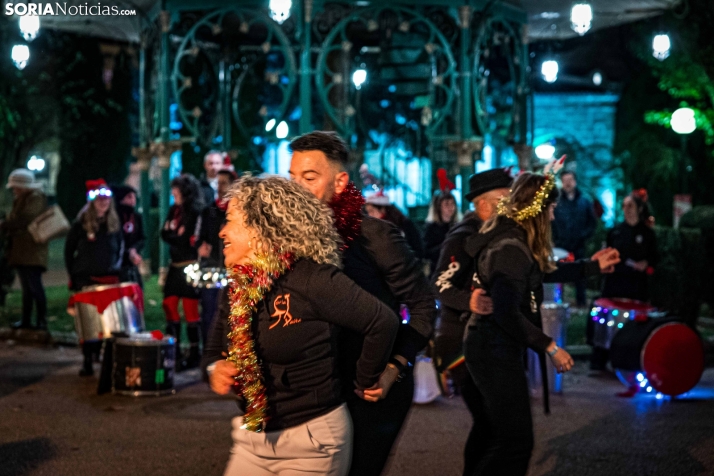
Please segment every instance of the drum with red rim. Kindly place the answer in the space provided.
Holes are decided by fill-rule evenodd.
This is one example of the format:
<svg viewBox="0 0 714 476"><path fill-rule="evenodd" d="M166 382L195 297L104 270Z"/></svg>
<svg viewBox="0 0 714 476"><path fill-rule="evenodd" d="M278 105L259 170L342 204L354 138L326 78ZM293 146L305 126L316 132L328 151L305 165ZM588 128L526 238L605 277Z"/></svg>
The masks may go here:
<svg viewBox="0 0 714 476"><path fill-rule="evenodd" d="M610 351L611 361L614 368L621 372L638 372L636 381L627 383L637 385L650 392L656 391L666 395L674 396L689 392L699 381L704 371L704 351L701 339L694 330L675 319L667 319L661 318L638 322L634 321L626 324L613 339Z"/></svg>

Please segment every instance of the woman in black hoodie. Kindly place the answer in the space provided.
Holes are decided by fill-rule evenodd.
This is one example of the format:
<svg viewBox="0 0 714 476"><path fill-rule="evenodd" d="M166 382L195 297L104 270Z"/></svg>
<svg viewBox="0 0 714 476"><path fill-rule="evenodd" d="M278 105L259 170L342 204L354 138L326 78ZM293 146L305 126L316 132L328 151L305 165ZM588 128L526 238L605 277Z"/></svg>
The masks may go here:
<svg viewBox="0 0 714 476"><path fill-rule="evenodd" d="M244 414L233 420L234 445L225 475L312 474L343 476L349 471L352 448L352 424L342 391L342 385L352 386L352 382L341 382L338 369L337 338L343 328L363 334L364 339L355 374L356 393L363 399L377 401L363 392L376 384L387 363L399 325L398 319L386 305L358 286L340 271L339 239L329 209L308 191L296 183L278 177L262 178L243 177L231 189L226 224L219 235L224 241L224 262L230 273L230 291L223 294L203 360L214 393L226 394L233 388L240 396Z"/></svg>
<svg viewBox="0 0 714 476"><path fill-rule="evenodd" d="M119 282L124 246L120 220L115 209L111 191L103 179L86 181L88 203L75 220L66 239L64 253L66 269L70 277L69 288L74 291L81 291L83 287L101 284L115 284ZM92 363L92 353L98 353L97 343L83 343L84 365L79 376L89 376L93 374Z"/></svg>
<svg viewBox="0 0 714 476"><path fill-rule="evenodd" d="M161 238L169 245L170 263L164 286L163 308L167 321L166 333L175 337L178 351L180 347L181 326L178 302L182 302L184 314L187 324L187 334L190 345L189 357L184 361L177 358L178 370L196 367L200 364L199 344L200 336L199 326L200 322L199 303L200 293L198 289L190 286L187 282L184 269L198 260L198 244L201 228L201 215L204 207L203 196L198 180L190 174L182 174L171 181L171 191L175 203L170 209L161 230Z"/></svg>
<svg viewBox="0 0 714 476"><path fill-rule="evenodd" d="M121 222L124 241L124 254L122 262L122 268L120 277L122 282L134 282L143 287L142 279L138 266L142 263L142 258L141 254L145 243L145 238L142 214L136 210L137 200L137 193L135 189L127 185L112 186L112 188L119 218Z"/></svg>
<svg viewBox="0 0 714 476"><path fill-rule="evenodd" d="M473 414L475 427L480 427L479 454L474 459L476 466L474 475L506 474L515 476L526 474L533 446L533 434L529 392L524 367L524 353L528 346L542 355L548 354L559 373L572 369L572 357L541 330L540 305L543 299L542 283L544 274L554 271L556 267L552 260L550 223L557 198L554 176L524 173L514 182L510 195L499 203L498 214L486 222L480 232L466 240L466 252L476 259L475 281L485 289L493 301L493 312L488 315L471 314L464 341L464 354L467 366L477 389L477 400Z"/></svg>

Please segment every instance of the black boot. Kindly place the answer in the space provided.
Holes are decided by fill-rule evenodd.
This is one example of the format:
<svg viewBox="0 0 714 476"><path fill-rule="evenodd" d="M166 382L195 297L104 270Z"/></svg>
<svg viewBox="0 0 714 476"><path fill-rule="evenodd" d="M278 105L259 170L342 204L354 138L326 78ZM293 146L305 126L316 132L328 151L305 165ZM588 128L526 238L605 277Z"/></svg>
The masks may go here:
<svg viewBox="0 0 714 476"><path fill-rule="evenodd" d="M92 342L82 342L82 350L84 359L82 368L79 373L79 376L84 377L93 376L93 347L94 347Z"/></svg>
<svg viewBox="0 0 714 476"><path fill-rule="evenodd" d="M181 326L180 322L167 322L166 329L166 334L172 336L175 340L175 371L181 371L181 365L183 358L181 352L180 342L181 332Z"/></svg>
<svg viewBox="0 0 714 476"><path fill-rule="evenodd" d="M200 363L201 356L199 350L200 333L199 330L199 323L189 323L187 326L187 334L190 345L188 358L182 363L182 370L186 370L198 367Z"/></svg>

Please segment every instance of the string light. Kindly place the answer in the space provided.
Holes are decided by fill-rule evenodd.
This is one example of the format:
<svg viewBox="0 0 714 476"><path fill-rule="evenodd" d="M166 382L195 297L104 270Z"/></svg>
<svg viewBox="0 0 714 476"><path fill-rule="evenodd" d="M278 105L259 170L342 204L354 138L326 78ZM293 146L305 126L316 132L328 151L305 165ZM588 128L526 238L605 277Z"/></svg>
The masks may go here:
<svg viewBox="0 0 714 476"><path fill-rule="evenodd" d="M360 89L362 85L366 82L367 76L367 71L364 69L357 69L353 74L352 79L356 89Z"/></svg>
<svg viewBox="0 0 714 476"><path fill-rule="evenodd" d="M289 127L287 123L288 122L282 121L278 124L276 131L276 137L281 140L286 138L289 134Z"/></svg>
<svg viewBox="0 0 714 476"><path fill-rule="evenodd" d="M671 117L670 124L675 133L682 134L691 134L696 128L696 123L694 110L690 108L684 107L685 108L680 108L674 111Z"/></svg>
<svg viewBox="0 0 714 476"><path fill-rule="evenodd" d="M571 12L571 28L581 36L585 34L590 29L593 16L591 6L586 3L573 5Z"/></svg>
<svg viewBox="0 0 714 476"><path fill-rule="evenodd" d="M28 46L23 44L18 45L14 45L12 49L11 56L13 62L17 68L21 70L25 68L29 60L30 56L30 51Z"/></svg>
<svg viewBox="0 0 714 476"><path fill-rule="evenodd" d="M659 34L654 37L652 45L653 51L653 56L657 59L661 61L665 60L670 54L671 42L669 36L666 34Z"/></svg>
<svg viewBox="0 0 714 476"><path fill-rule="evenodd" d="M290 12L292 5L292 0L270 0L269 6L272 19L281 25L285 21L290 17Z"/></svg>
<svg viewBox="0 0 714 476"><path fill-rule="evenodd" d="M40 20L39 16L33 15L25 15L20 17L19 22L19 28L23 36L26 41L30 41L34 40L37 36L40 28Z"/></svg>
<svg viewBox="0 0 714 476"><path fill-rule="evenodd" d="M556 60L547 60L542 63L541 70L542 75L544 80L549 83L553 83L557 80L557 76L559 71L559 66Z"/></svg>

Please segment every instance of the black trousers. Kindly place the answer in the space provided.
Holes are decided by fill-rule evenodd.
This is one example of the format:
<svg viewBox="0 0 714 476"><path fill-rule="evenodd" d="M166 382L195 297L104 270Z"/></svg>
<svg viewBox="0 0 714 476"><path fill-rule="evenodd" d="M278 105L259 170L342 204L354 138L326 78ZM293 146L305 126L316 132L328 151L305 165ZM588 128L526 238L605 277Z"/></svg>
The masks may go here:
<svg viewBox="0 0 714 476"><path fill-rule="evenodd" d="M22 290L22 322L27 325L31 325L31 317L34 304L36 305L37 323L37 327L46 326L47 305L47 301L41 277L44 268L38 266L16 266Z"/></svg>
<svg viewBox="0 0 714 476"><path fill-rule="evenodd" d="M352 418L354 431L352 464L349 475L354 476L379 476L386 465L392 447L397 438L411 406L414 392L414 382L413 375L410 370L401 382L395 382L389 392L386 399L375 403L362 400L353 393L346 398L348 407Z"/></svg>
<svg viewBox="0 0 714 476"><path fill-rule="evenodd" d="M466 447L472 449L466 463L473 468L469 474L476 476L526 476L533 447L533 432L530 400L523 359L524 349L511 339L493 321L483 320L467 330L464 347L466 363L474 383L473 392L469 398L469 407L474 418L474 426Z"/></svg>

